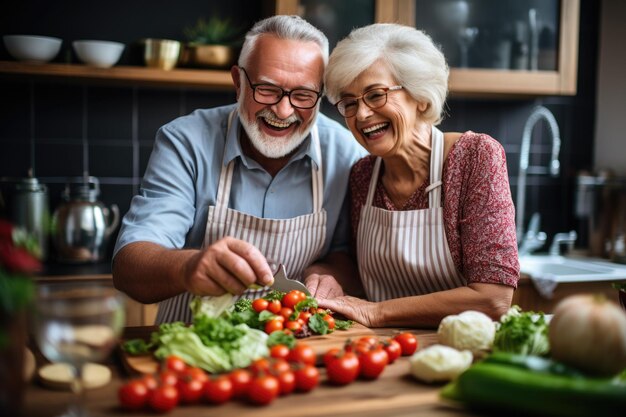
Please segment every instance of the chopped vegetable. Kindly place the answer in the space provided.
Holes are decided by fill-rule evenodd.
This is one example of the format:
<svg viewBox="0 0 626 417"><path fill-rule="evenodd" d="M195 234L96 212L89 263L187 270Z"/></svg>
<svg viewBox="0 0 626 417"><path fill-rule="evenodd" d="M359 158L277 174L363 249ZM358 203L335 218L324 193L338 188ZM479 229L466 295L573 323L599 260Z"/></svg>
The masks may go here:
<svg viewBox="0 0 626 417"><path fill-rule="evenodd" d="M498 351L530 355L544 356L548 354L550 349L548 338L548 324L543 313L527 312L522 312L519 306L512 306L506 314L501 317L500 321L497 325L493 346L494 353Z"/></svg>

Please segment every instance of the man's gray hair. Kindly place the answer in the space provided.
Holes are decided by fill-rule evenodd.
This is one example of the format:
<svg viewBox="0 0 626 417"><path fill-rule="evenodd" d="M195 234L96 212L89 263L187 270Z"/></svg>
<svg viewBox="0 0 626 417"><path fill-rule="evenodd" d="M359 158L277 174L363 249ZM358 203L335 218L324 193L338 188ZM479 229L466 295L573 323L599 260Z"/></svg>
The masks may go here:
<svg viewBox="0 0 626 417"><path fill-rule="evenodd" d="M245 67L258 39L262 35L272 35L282 39L314 42L320 46L325 66L328 62L329 52L329 45L327 37L318 29L300 17L295 15L277 15L265 19L258 22L247 32L237 65Z"/></svg>

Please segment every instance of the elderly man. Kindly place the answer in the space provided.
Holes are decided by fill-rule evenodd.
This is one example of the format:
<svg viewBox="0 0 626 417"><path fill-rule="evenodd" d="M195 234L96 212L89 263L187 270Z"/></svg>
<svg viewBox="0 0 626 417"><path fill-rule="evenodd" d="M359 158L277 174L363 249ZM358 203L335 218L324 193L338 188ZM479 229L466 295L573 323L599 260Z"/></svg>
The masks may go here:
<svg viewBox="0 0 626 417"><path fill-rule="evenodd" d="M328 58L328 40L318 29L296 16L274 16L257 23L247 34L238 63L231 71L237 94L237 104L210 109L200 109L167 124L158 131L154 148L141 188L124 220L114 252L113 275L115 286L140 302L149 303L160 302L157 323L179 320L191 322L190 294L208 295L243 294L251 284L270 285L278 262L284 264L290 277L302 280L317 298L340 296L355 274L349 256L349 217L346 196L350 167L366 153L339 124L319 113L323 74Z"/></svg>

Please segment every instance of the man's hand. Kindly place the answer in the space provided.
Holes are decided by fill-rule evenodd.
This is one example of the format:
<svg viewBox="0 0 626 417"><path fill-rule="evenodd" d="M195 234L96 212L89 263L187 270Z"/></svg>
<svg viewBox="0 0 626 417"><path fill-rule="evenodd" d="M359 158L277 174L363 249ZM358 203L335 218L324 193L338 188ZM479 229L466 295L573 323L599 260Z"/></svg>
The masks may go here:
<svg viewBox="0 0 626 417"><path fill-rule="evenodd" d="M256 247L244 241L230 237L226 237L217 241L205 249L200 251L189 259L184 268L184 278L186 290L194 294L218 296L227 293L240 295L254 283L263 286L273 284L272 272L265 258Z"/></svg>
<svg viewBox="0 0 626 417"><path fill-rule="evenodd" d="M341 285L337 281L332 275L324 274L322 275L318 274L311 274L305 278L305 285L310 292L312 296L319 300L323 299L339 297L344 295Z"/></svg>

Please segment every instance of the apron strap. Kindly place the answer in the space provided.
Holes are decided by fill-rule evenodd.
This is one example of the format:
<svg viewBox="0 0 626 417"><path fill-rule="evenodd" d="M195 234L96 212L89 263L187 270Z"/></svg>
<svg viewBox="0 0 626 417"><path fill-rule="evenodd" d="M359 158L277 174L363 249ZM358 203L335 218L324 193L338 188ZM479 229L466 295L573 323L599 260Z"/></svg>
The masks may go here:
<svg viewBox="0 0 626 417"><path fill-rule="evenodd" d="M444 139L443 134L437 127L433 126L431 135L432 139L432 148L430 166L430 184L425 190L429 197L429 208L436 208L441 207L442 170L443 166L443 151Z"/></svg>
<svg viewBox="0 0 626 417"><path fill-rule="evenodd" d="M381 157L377 157L375 161L369 186L368 191L367 197L365 202L364 207L368 207L372 205L373 197L375 192L378 179L379 172L382 159Z"/></svg>
<svg viewBox="0 0 626 417"><path fill-rule="evenodd" d="M316 170L312 161L312 188L313 208L313 212L316 213L322 210L323 202L323 172L322 163L320 163ZM314 125L311 131L313 144L320 159L322 162L322 154L317 125Z"/></svg>

